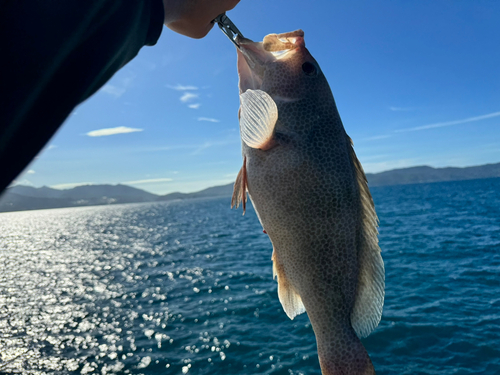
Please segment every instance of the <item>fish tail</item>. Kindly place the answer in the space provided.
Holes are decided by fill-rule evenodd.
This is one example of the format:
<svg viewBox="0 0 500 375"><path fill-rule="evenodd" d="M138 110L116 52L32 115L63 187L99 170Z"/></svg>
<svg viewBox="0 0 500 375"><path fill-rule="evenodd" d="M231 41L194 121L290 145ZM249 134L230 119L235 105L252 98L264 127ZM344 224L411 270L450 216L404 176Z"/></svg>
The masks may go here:
<svg viewBox="0 0 500 375"><path fill-rule="evenodd" d="M376 375L375 370L370 358L366 350L358 337L354 334L345 342L339 343L338 339L327 342L317 339L318 349L318 353L322 375Z"/></svg>

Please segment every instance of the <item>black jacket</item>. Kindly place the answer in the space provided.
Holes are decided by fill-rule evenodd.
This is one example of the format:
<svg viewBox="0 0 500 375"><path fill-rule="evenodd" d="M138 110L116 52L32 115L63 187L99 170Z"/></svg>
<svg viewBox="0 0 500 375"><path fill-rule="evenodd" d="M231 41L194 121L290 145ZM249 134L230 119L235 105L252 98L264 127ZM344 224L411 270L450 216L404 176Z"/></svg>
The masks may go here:
<svg viewBox="0 0 500 375"><path fill-rule="evenodd" d="M164 19L163 0L0 0L0 192L4 190L41 150L75 107L94 93L110 79L112 75L133 58L144 45L155 45L161 33Z"/></svg>

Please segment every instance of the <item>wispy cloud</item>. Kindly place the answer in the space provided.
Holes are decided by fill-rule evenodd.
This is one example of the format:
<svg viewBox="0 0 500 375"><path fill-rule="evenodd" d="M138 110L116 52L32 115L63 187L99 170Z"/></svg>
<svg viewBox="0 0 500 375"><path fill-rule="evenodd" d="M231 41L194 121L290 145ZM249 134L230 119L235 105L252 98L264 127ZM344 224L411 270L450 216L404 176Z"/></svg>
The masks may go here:
<svg viewBox="0 0 500 375"><path fill-rule="evenodd" d="M216 123L220 122L220 120L212 118L202 117L198 117L198 121L204 121Z"/></svg>
<svg viewBox="0 0 500 375"><path fill-rule="evenodd" d="M101 91L116 97L119 97L125 93L126 89L122 87L122 88L110 84L106 84L106 85L102 87Z"/></svg>
<svg viewBox="0 0 500 375"><path fill-rule="evenodd" d="M436 123L404 129L398 129L393 131L393 133L400 133L431 129L456 125L467 123L480 121L496 117L500 117L500 112L494 112L487 114L458 120ZM365 138L358 140L358 142L369 141L373 141L377 140L386 139L394 136L394 134L382 134L384 135L379 135Z"/></svg>
<svg viewBox="0 0 500 375"><path fill-rule="evenodd" d="M411 111L415 109L411 107L398 107L392 106L388 108L392 111Z"/></svg>
<svg viewBox="0 0 500 375"><path fill-rule="evenodd" d="M141 184L150 184L162 182L169 182L173 180L170 178L158 178L156 179L146 179L142 180L128 181L122 183L126 184L130 184L132 185Z"/></svg>
<svg viewBox="0 0 500 375"><path fill-rule="evenodd" d="M31 169L27 171L26 174L33 174L37 173L33 170Z"/></svg>
<svg viewBox="0 0 500 375"><path fill-rule="evenodd" d="M204 144L197 146L195 150L190 154L193 155L197 155L204 151L205 150L215 145L211 142L205 142Z"/></svg>
<svg viewBox="0 0 500 375"><path fill-rule="evenodd" d="M199 95L198 94L194 94L190 92L185 92L180 98L180 100L184 103L186 103L193 100L193 99L198 98Z"/></svg>
<svg viewBox="0 0 500 375"><path fill-rule="evenodd" d="M143 130L144 129L133 128L121 126L121 127L110 128L106 128L97 130L89 131L91 132L86 133L87 136L94 137L106 136L120 134L136 132L142 132Z"/></svg>
<svg viewBox="0 0 500 375"><path fill-rule="evenodd" d="M174 90L183 91L187 91L192 90L190 91L198 90L198 87L189 85L185 85L177 84L176 86L168 85L166 86Z"/></svg>
<svg viewBox="0 0 500 375"><path fill-rule="evenodd" d="M362 154L359 154L358 157L360 161L361 161L363 165L366 163L375 161L383 159L388 159L390 160L395 159L394 155L384 154L370 154L366 155Z"/></svg>
<svg viewBox="0 0 500 375"><path fill-rule="evenodd" d="M116 98L117 98L123 95L127 90L130 86L135 77L135 76L131 75L127 77L124 77L118 80L114 80L112 85L109 83L103 86L100 91L115 97Z"/></svg>
<svg viewBox="0 0 500 375"><path fill-rule="evenodd" d="M193 109L197 109L202 105L199 103L196 103L188 105L188 107Z"/></svg>
<svg viewBox="0 0 500 375"><path fill-rule="evenodd" d="M467 123L472 122L480 121L500 116L500 112L495 112L489 114L452 121L436 123L432 124L415 127L411 128L403 129L396 130L395 132L406 132L424 130L430 129L450 126Z"/></svg>
<svg viewBox="0 0 500 375"><path fill-rule="evenodd" d="M92 182L80 182L78 183L68 183L52 185L49 187L56 189L70 189L79 186L90 185L94 185L94 183Z"/></svg>
<svg viewBox="0 0 500 375"><path fill-rule="evenodd" d="M226 137L218 140L216 139L204 142L203 144L182 144L168 145L160 147L149 147L143 151L152 152L172 151L187 150L192 150L192 152L189 152L189 155L194 155L198 154L202 151L213 146L225 146L235 144L240 144L241 140L238 134L230 137ZM178 173L178 171L170 171L167 173Z"/></svg>
<svg viewBox="0 0 500 375"><path fill-rule="evenodd" d="M392 135L388 134L384 135L381 135L369 137L358 140L361 141L372 141L377 140L384 139L392 137Z"/></svg>
<svg viewBox="0 0 500 375"><path fill-rule="evenodd" d="M216 146L224 146L235 143L240 141L239 136L238 138L222 140L223 141L208 141L200 145L194 145L189 148L194 148L193 152L189 154L193 156L200 154L207 149Z"/></svg>

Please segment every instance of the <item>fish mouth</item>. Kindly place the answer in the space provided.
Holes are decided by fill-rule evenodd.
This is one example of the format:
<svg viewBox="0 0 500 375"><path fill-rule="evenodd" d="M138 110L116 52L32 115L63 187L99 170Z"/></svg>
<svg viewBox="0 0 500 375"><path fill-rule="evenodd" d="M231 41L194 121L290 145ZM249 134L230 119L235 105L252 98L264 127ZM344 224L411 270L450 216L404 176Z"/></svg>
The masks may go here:
<svg viewBox="0 0 500 375"><path fill-rule="evenodd" d="M239 83L240 95L249 89L255 90L261 89L267 65L276 61L286 58L297 49L305 46L304 39L304 33L301 29L296 31L279 34L270 34L266 36L262 42L254 42L250 39L239 36L236 39L236 43L240 46L237 50L237 62L239 78Z"/></svg>

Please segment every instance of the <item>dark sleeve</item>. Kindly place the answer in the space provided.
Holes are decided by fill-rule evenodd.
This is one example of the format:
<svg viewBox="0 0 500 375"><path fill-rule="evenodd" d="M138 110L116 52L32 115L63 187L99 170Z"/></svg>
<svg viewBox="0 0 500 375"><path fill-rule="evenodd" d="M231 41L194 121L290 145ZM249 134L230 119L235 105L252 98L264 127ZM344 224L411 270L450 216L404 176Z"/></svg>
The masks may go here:
<svg viewBox="0 0 500 375"><path fill-rule="evenodd" d="M29 163L44 146L75 107L94 93L110 79L113 74L133 58L144 45L155 45L163 28L164 13L162 0L0 0L0 194Z"/></svg>

